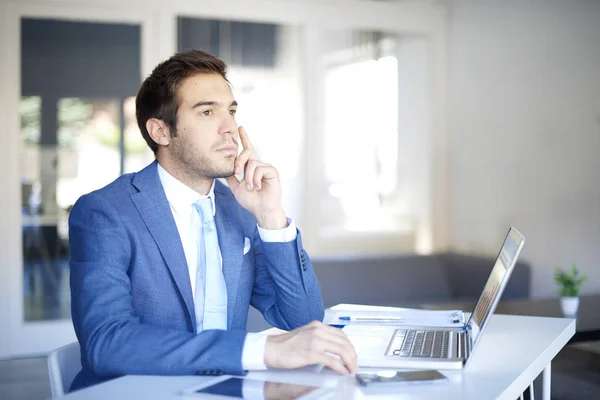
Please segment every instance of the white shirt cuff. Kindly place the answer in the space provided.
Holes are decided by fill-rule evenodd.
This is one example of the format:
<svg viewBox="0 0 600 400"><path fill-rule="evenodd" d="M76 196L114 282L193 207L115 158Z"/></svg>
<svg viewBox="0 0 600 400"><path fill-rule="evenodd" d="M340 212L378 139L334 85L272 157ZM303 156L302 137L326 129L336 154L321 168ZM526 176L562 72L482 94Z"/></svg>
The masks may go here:
<svg viewBox="0 0 600 400"><path fill-rule="evenodd" d="M264 363L264 356L267 337L268 335L256 333L247 333L244 343L242 354L242 368L245 370L263 370L268 369Z"/></svg>
<svg viewBox="0 0 600 400"><path fill-rule="evenodd" d="M297 231L296 226L294 220L287 218L288 224L286 228L275 230L270 230L262 228L257 224L259 234L263 242L290 242L295 240L297 235Z"/></svg>

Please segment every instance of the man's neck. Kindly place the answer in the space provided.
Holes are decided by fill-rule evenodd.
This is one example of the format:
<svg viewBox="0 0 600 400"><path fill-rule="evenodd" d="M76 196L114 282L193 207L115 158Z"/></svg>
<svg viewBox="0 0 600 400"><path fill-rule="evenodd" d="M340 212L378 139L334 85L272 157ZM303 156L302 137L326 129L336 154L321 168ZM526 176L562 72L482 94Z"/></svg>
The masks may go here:
<svg viewBox="0 0 600 400"><path fill-rule="evenodd" d="M180 182L189 187L201 195L207 195L212 187L214 179L210 178L203 178L196 175L194 173L184 166L178 165L178 163L168 159L157 156L157 160L163 169Z"/></svg>

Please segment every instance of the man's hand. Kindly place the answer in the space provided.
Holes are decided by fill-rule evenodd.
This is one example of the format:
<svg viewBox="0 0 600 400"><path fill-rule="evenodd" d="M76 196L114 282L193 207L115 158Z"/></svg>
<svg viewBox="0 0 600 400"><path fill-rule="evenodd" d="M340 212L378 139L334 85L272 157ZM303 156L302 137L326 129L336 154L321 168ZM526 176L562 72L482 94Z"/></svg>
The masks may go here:
<svg viewBox="0 0 600 400"><path fill-rule="evenodd" d="M230 188L239 204L253 214L262 228L267 229L284 229L287 225L287 219L281 204L281 187L278 172L273 166L262 162L256 158L254 151L244 128L239 126L239 136L244 149L236 159L234 164L235 174L239 174L243 171L245 176L240 182L235 175L226 178Z"/></svg>
<svg viewBox="0 0 600 400"><path fill-rule="evenodd" d="M284 334L269 336L266 340L264 362L268 367L277 368L295 368L317 364L322 364L343 375L355 372L357 368L357 355L354 348L347 337L340 329L328 326L318 321L314 321L309 324ZM334 356L339 356L339 359Z"/></svg>

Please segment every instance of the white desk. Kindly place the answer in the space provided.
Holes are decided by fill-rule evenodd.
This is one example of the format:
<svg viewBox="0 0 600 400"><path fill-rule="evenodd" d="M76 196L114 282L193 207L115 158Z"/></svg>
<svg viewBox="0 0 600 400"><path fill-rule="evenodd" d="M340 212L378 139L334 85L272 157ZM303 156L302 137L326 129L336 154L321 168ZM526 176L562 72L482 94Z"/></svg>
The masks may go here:
<svg viewBox="0 0 600 400"><path fill-rule="evenodd" d="M277 381L313 385L324 385L337 388L332 399L360 399L364 398L391 399L438 399L442 400L459 399L517 399L540 373L549 366L552 360L575 333L575 320L569 319L494 315L486 332L467 369L460 371L441 371L450 378L448 383L435 385L421 386L414 385L400 388L388 388L374 392L363 392L352 377L341 377L328 370L324 370L320 374L295 371L279 371L251 372L249 376ZM67 400L124 399L138 398L146 400L184 399L176 394L180 390L213 378L196 376L167 377L145 376L126 376L65 396Z"/></svg>

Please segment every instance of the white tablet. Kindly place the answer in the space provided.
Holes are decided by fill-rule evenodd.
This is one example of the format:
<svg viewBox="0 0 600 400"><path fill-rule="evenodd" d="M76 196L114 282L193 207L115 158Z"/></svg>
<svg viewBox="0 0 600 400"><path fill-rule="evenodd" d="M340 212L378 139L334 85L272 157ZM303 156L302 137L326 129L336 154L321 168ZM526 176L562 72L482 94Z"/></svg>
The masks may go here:
<svg viewBox="0 0 600 400"><path fill-rule="evenodd" d="M222 376L186 389L181 392L181 396L190 397L217 398L230 399L234 398L251 400L255 399L268 400L272 399L291 400L302 399L300 400L320 399L334 392L331 388L281 382L271 381L240 377Z"/></svg>

